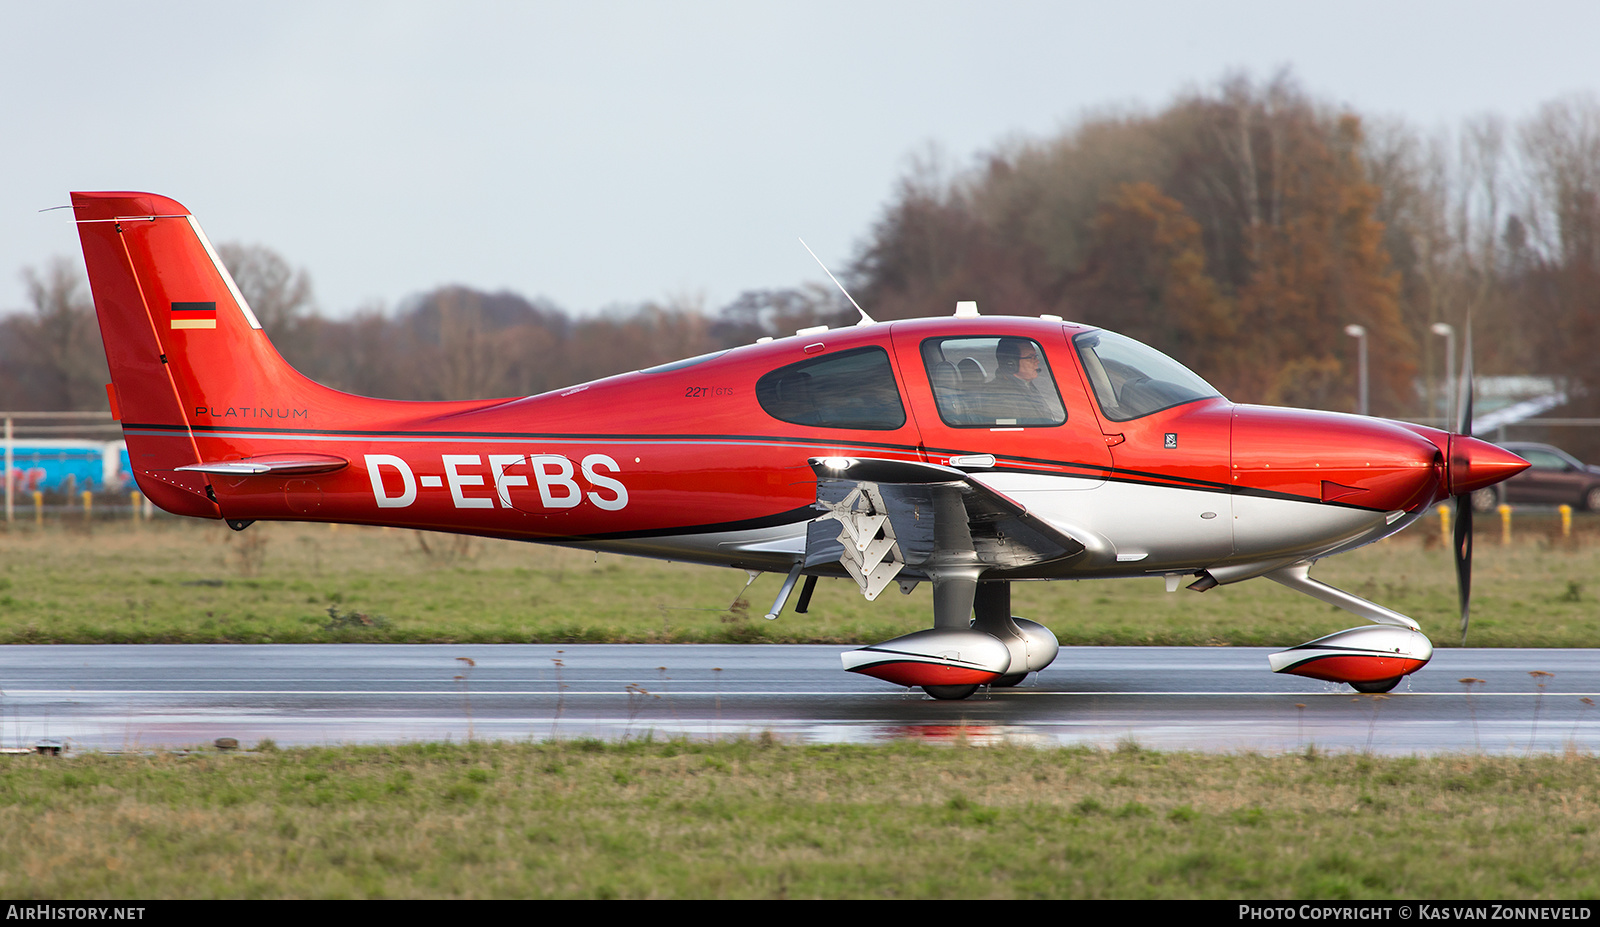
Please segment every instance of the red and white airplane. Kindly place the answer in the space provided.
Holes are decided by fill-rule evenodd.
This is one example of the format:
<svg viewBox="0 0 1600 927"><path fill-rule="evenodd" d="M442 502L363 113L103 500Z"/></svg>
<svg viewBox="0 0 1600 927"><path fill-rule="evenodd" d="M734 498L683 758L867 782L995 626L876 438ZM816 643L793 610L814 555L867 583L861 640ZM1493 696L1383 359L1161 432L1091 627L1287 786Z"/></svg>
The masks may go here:
<svg viewBox="0 0 1600 927"><path fill-rule="evenodd" d="M1457 496L1457 558L1465 623L1471 536L1469 494L1521 471L1525 461L1486 442L1432 428L1344 414L1234 404L1177 362L1127 337L1058 319L980 316L974 303L959 303L954 316L814 330L524 398L439 402L388 401L345 394L308 380L279 357L193 216L175 200L140 192L74 193L71 197L111 371L110 408L123 427L137 484L169 513L223 520L240 531L256 520L324 521L417 528L546 543L787 574L769 618L779 613L802 576L801 612L818 576L850 577L871 600L890 585L933 584L933 628L843 654L844 667L942 698L964 698L981 685L1012 686L1056 658L1058 642L1044 626L1010 614L1011 581L1160 576L1197 590L1264 576L1374 622L1273 655L1271 668L1383 692L1428 662L1433 647L1410 618L1309 577L1314 561L1395 534L1439 501Z"/></svg>

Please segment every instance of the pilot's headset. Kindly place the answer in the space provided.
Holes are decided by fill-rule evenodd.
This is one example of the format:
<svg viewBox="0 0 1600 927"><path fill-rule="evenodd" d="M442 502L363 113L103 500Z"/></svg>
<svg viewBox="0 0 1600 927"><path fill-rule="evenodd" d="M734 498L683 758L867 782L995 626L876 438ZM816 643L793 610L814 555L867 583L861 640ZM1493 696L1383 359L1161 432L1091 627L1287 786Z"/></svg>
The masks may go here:
<svg viewBox="0 0 1600 927"><path fill-rule="evenodd" d="M998 374L1015 375L1020 367L1020 357L1024 348L1029 342L1025 339L1010 337L1000 338L995 354Z"/></svg>

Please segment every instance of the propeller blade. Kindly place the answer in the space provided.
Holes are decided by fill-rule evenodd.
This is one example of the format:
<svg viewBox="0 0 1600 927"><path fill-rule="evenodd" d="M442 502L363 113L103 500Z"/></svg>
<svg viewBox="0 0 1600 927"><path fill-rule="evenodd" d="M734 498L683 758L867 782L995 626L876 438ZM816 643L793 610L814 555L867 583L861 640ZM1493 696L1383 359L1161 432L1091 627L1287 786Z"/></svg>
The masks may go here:
<svg viewBox="0 0 1600 927"><path fill-rule="evenodd" d="M1471 565L1473 544L1473 511L1470 494L1461 494L1454 497L1455 507L1454 541L1453 545L1460 607L1460 630L1463 647L1465 644L1470 616Z"/></svg>
<svg viewBox="0 0 1600 927"><path fill-rule="evenodd" d="M1458 594L1461 614L1460 627L1462 645L1465 646L1470 617L1471 564L1473 544L1473 511L1470 492L1455 495L1454 555L1458 584ZM1474 382L1472 361L1471 320L1469 314L1464 339L1462 372L1459 388L1458 417L1455 434L1468 437L1472 435Z"/></svg>

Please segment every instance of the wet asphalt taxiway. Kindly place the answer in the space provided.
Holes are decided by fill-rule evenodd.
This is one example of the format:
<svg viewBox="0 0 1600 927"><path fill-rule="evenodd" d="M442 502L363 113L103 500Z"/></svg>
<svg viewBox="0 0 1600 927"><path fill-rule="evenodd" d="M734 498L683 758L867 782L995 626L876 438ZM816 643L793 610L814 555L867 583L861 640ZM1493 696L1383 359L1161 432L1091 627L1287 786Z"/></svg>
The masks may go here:
<svg viewBox="0 0 1600 927"><path fill-rule="evenodd" d="M280 744L345 744L476 738L502 739L774 736L802 742L869 742L906 738L1113 746L1130 740L1148 748L1270 752L1319 748L1400 754L1480 751L1500 753L1600 751L1600 653L1585 650L1445 649L1386 698L1357 695L1346 686L1270 674L1263 648L1066 647L1053 665L1015 689L983 691L961 702L943 702L840 670L839 646L687 645L346 645L0 646L0 747L28 746L41 739L61 740L69 749L116 750L181 747L233 736L245 747L268 737Z"/></svg>

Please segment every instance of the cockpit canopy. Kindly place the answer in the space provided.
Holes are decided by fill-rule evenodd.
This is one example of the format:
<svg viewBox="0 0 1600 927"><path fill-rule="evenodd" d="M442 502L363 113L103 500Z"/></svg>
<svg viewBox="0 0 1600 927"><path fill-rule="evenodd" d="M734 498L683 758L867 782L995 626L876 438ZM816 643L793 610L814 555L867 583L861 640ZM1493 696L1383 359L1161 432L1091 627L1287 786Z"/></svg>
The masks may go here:
<svg viewBox="0 0 1600 927"><path fill-rule="evenodd" d="M1134 340L1109 331L1097 330L1076 336L1073 341L1104 417L1114 421L1128 421L1195 400L1220 397L1220 393L1192 371L1153 348Z"/></svg>

